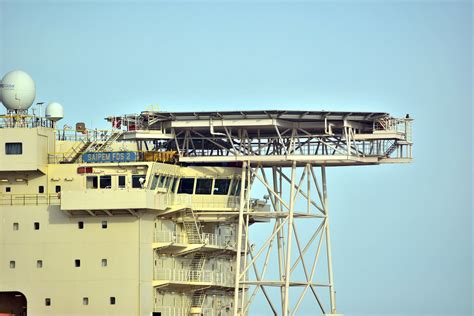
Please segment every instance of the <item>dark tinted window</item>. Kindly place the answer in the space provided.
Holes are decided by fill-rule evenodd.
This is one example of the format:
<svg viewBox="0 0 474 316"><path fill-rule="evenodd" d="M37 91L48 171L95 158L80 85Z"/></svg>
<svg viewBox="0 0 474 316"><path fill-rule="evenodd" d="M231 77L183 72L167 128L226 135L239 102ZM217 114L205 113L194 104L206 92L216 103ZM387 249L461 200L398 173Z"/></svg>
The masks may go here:
<svg viewBox="0 0 474 316"><path fill-rule="evenodd" d="M145 181L145 175L132 175L132 188L142 188L142 182L144 185Z"/></svg>
<svg viewBox="0 0 474 316"><path fill-rule="evenodd" d="M100 176L100 188L110 189L111 187L111 176L109 175L107 176Z"/></svg>
<svg viewBox="0 0 474 316"><path fill-rule="evenodd" d="M215 181L214 188L214 192L212 192L216 195L227 195L230 185L230 179L216 179Z"/></svg>
<svg viewBox="0 0 474 316"><path fill-rule="evenodd" d="M213 179L197 179L196 192L196 194L211 194L212 185Z"/></svg>
<svg viewBox="0 0 474 316"><path fill-rule="evenodd" d="M125 176L118 176L118 187L121 188L125 188L126 183L125 180Z"/></svg>
<svg viewBox="0 0 474 316"><path fill-rule="evenodd" d="M8 155L21 155L22 153L22 143L5 143L5 153Z"/></svg>
<svg viewBox="0 0 474 316"><path fill-rule="evenodd" d="M61 186L60 185L56 185L55 187L55 191L56 193L60 193L61 191Z"/></svg>
<svg viewBox="0 0 474 316"><path fill-rule="evenodd" d="M44 193L44 186L39 186L38 191L38 193Z"/></svg>
<svg viewBox="0 0 474 316"><path fill-rule="evenodd" d="M181 178L180 181L178 188L178 194L192 194L193 192L194 183L195 179L193 178Z"/></svg>

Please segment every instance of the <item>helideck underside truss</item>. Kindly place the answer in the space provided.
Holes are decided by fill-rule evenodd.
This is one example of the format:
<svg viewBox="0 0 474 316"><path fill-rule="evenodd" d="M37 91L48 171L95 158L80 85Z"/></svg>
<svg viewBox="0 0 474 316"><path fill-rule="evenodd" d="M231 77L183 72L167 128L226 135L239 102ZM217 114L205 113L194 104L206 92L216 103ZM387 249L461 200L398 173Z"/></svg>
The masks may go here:
<svg viewBox="0 0 474 316"><path fill-rule="evenodd" d="M318 311L322 314L337 314L333 279L326 172L328 166L371 165L386 163L408 163L412 160L411 117L395 118L386 113L307 111L248 111L244 112L193 112L183 113L153 112L106 118L124 130L121 139L136 141L142 150L177 152L179 163L203 165L222 164L242 167L239 211L238 216L238 237L236 266L240 268L235 278L234 297L234 315L262 314L291 315L301 313L312 314ZM256 192L265 192L265 198L271 206L271 212L251 212L251 188ZM266 220L268 224L250 226L255 217Z"/></svg>

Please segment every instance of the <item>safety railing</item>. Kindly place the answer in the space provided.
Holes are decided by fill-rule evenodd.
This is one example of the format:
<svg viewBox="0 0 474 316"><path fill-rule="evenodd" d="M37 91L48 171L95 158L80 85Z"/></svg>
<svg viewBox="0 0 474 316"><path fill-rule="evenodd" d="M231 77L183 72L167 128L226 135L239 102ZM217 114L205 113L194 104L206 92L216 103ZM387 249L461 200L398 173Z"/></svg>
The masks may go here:
<svg viewBox="0 0 474 316"><path fill-rule="evenodd" d="M4 194L0 194L0 205L56 205L60 205L60 194Z"/></svg>
<svg viewBox="0 0 474 316"><path fill-rule="evenodd" d="M189 307L184 307L164 306L159 306L158 303L155 303L155 312L161 313L161 315L172 316L189 316Z"/></svg>
<svg viewBox="0 0 474 316"><path fill-rule="evenodd" d="M155 242L164 242L179 243L183 244L188 243L187 237L186 234L179 234L175 232L167 231L156 231L155 234Z"/></svg>
<svg viewBox="0 0 474 316"><path fill-rule="evenodd" d="M220 247L228 247L235 248L235 242L233 242L232 236L227 235L223 236L219 236L215 234L209 233L202 233L201 235L202 239L202 243L206 245ZM180 233L169 231L156 231L154 241L156 242L185 244L189 243L186 233Z"/></svg>
<svg viewBox="0 0 474 316"><path fill-rule="evenodd" d="M232 274L220 272L215 272L207 270L198 271L194 270L190 270L164 269L156 269L155 274L155 280L163 280L172 282L185 283L210 283L210 285L221 286L233 286L234 278Z"/></svg>

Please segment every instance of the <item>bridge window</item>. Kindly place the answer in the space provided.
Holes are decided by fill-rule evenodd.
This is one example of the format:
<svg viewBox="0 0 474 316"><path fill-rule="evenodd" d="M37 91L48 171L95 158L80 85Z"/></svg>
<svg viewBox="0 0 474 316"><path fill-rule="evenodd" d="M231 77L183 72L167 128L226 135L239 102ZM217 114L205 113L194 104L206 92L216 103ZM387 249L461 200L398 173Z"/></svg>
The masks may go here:
<svg viewBox="0 0 474 316"><path fill-rule="evenodd" d="M51 306L51 299L49 298L45 298L45 306Z"/></svg>
<svg viewBox="0 0 474 316"><path fill-rule="evenodd" d="M213 194L218 195L227 195L229 190L230 184L230 179L216 179L215 181Z"/></svg>
<svg viewBox="0 0 474 316"><path fill-rule="evenodd" d="M126 177L124 176L118 176L118 188L125 188L126 186Z"/></svg>
<svg viewBox="0 0 474 316"><path fill-rule="evenodd" d="M151 190L155 190L157 186L159 177L160 176L155 174L152 180L151 186L150 188Z"/></svg>
<svg viewBox="0 0 474 316"><path fill-rule="evenodd" d="M6 155L21 155L22 153L22 143L20 142L17 142L13 143L5 143L5 151Z"/></svg>
<svg viewBox="0 0 474 316"><path fill-rule="evenodd" d="M171 178L170 189L172 193L174 193L176 188L177 182L178 182L176 178L172 177L174 178Z"/></svg>
<svg viewBox="0 0 474 316"><path fill-rule="evenodd" d="M102 221L101 225L102 229L107 229L108 225L107 221Z"/></svg>
<svg viewBox="0 0 474 316"><path fill-rule="evenodd" d="M196 194L211 194L212 186L213 179L197 179L196 192Z"/></svg>
<svg viewBox="0 0 474 316"><path fill-rule="evenodd" d="M86 188L89 189L97 189L98 187L98 181L97 176L87 176L86 179Z"/></svg>
<svg viewBox="0 0 474 316"><path fill-rule="evenodd" d="M161 176L160 179L158 186L160 188L164 188L165 186L166 180L167 182L167 177L165 176Z"/></svg>
<svg viewBox="0 0 474 316"><path fill-rule="evenodd" d="M5 190L5 192L9 193L10 191L11 193L11 187L6 187Z"/></svg>
<svg viewBox="0 0 474 316"><path fill-rule="evenodd" d="M101 265L102 267L106 267L108 264L108 263L107 259L102 259L101 261Z"/></svg>
<svg viewBox="0 0 474 316"><path fill-rule="evenodd" d="M38 193L42 194L43 192L44 194L44 186L39 186L38 189Z"/></svg>
<svg viewBox="0 0 474 316"><path fill-rule="evenodd" d="M10 269L15 269L16 265L16 262L12 260L11 262L10 260L10 264L8 265L10 265Z"/></svg>
<svg viewBox="0 0 474 316"><path fill-rule="evenodd" d="M178 190L177 194L193 194L194 185L195 179L193 178L181 178L179 183Z"/></svg>
<svg viewBox="0 0 474 316"><path fill-rule="evenodd" d="M84 297L83 300L83 305L88 305L89 303L89 298L88 297Z"/></svg>
<svg viewBox="0 0 474 316"><path fill-rule="evenodd" d="M39 230L40 228L40 223L38 222L34 222L34 228L35 230Z"/></svg>
<svg viewBox="0 0 474 316"><path fill-rule="evenodd" d="M132 175L132 188L142 188L145 182L145 175Z"/></svg>
<svg viewBox="0 0 474 316"><path fill-rule="evenodd" d="M17 222L13 223L13 230L17 231L18 229L19 231L19 224L20 223Z"/></svg>
<svg viewBox="0 0 474 316"><path fill-rule="evenodd" d="M115 305L116 303L116 298L114 297L110 297L110 303L111 305Z"/></svg>
<svg viewBox="0 0 474 316"><path fill-rule="evenodd" d="M112 182L110 174L105 176L100 176L100 188L109 189L111 189Z"/></svg>
<svg viewBox="0 0 474 316"><path fill-rule="evenodd" d="M81 264L80 259L75 259L75 267L80 267Z"/></svg>
<svg viewBox="0 0 474 316"><path fill-rule="evenodd" d="M43 261L41 260L37 260L37 268L42 268L43 266Z"/></svg>
<svg viewBox="0 0 474 316"><path fill-rule="evenodd" d="M56 185L55 187L55 191L56 193L60 193L61 191L61 186L60 185Z"/></svg>
<svg viewBox="0 0 474 316"><path fill-rule="evenodd" d="M79 229L83 229L84 227L84 222L83 221L79 221L78 223L78 227Z"/></svg>

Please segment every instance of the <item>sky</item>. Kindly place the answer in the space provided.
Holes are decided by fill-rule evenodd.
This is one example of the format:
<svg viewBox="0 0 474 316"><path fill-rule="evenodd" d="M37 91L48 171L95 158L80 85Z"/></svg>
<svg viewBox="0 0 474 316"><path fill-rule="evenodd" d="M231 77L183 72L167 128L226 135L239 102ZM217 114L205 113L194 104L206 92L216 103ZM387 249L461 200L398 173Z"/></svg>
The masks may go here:
<svg viewBox="0 0 474 316"><path fill-rule="evenodd" d="M369 111L388 112L398 117L409 113L414 119L414 160L412 164L343 168L330 168L328 174L334 268L338 310L346 315L471 315L474 298L472 290L473 262L472 171L472 3L468 1L217 1L142 1L18 1L0 0L0 75L15 69L26 70L37 84L37 102L58 101L65 107L65 119L59 123L71 125L81 120L91 127L105 127L104 116L137 113L153 106L165 111L199 111L271 109ZM312 305L303 305L301 315L312 315Z"/></svg>

